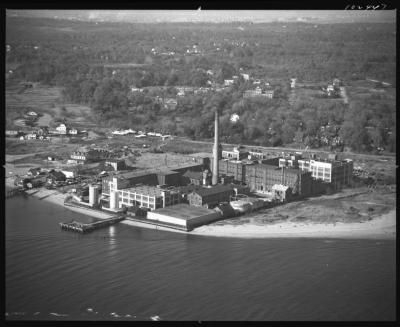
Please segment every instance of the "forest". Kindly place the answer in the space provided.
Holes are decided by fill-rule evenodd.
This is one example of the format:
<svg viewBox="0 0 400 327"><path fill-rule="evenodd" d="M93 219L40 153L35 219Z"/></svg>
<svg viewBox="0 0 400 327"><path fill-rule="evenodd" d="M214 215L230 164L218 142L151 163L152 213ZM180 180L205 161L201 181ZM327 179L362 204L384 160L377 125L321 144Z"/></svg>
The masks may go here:
<svg viewBox="0 0 400 327"><path fill-rule="evenodd" d="M103 23L37 18L6 17L6 67L14 67L7 83L28 81L63 87L63 95L68 101L89 105L92 109L94 118L99 125L116 128L133 128L138 127L201 139L212 138L213 110L220 110L222 139L227 142L265 145L270 146L287 145L296 142L316 148L325 145L320 141L326 134L343 139L339 148L346 146L356 151L369 152L381 147L395 152L396 128L395 103L379 95L360 97L348 104L338 101L324 101L320 99L303 99L290 103L290 78L296 77L299 82L325 85L334 78L339 78L346 85L368 78L387 82L396 88L396 41L395 24L323 24L317 25L306 23L224 23L216 24L194 23L159 23L155 24ZM176 86L207 87L209 81L217 85L235 75L239 76L243 71L253 78L269 81L275 92L273 99L242 99L244 90L251 88L250 82L240 77L232 86L221 91L198 94L190 93L178 98ZM158 102L157 97L178 99L176 109L167 109ZM229 119L236 113L240 118L234 123ZM143 92L132 92L131 88L141 88ZM206 74L209 69L214 75Z"/></svg>

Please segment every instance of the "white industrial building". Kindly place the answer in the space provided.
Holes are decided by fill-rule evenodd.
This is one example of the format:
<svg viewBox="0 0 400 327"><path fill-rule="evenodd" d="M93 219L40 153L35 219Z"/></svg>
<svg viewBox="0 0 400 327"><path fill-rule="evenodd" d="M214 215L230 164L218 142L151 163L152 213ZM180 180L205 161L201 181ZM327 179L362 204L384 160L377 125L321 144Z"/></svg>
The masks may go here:
<svg viewBox="0 0 400 327"><path fill-rule="evenodd" d="M202 207L194 207L187 204L182 203L175 205L158 209L147 213L147 219L152 220L156 220L164 223L176 225L184 227L189 230L202 225L207 224L222 218L222 213Z"/></svg>

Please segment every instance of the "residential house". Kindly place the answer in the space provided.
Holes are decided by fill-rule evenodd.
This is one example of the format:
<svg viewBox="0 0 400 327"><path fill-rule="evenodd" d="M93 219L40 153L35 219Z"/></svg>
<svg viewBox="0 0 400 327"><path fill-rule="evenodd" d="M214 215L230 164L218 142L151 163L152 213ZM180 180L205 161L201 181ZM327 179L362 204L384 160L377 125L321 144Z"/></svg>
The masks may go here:
<svg viewBox="0 0 400 327"><path fill-rule="evenodd" d="M13 137L17 137L18 135L18 131L12 130L6 130L5 132L6 136Z"/></svg>
<svg viewBox="0 0 400 327"><path fill-rule="evenodd" d="M333 86L337 89L339 88L341 83L339 79L338 78L334 78L336 79L333 79Z"/></svg>
<svg viewBox="0 0 400 327"><path fill-rule="evenodd" d="M36 112L32 111L29 112L25 115L32 117L37 117L38 115Z"/></svg>
<svg viewBox="0 0 400 327"><path fill-rule="evenodd" d="M273 98L274 92L273 90L265 90L263 93L263 90L259 87L257 87L253 90L248 90L244 91L243 96L244 98L257 97L265 97L271 99Z"/></svg>
<svg viewBox="0 0 400 327"><path fill-rule="evenodd" d="M69 130L68 133L69 134L73 135L77 135L78 134L78 130L74 128L73 128Z"/></svg>
<svg viewBox="0 0 400 327"><path fill-rule="evenodd" d="M169 98L164 101L164 107L167 109L171 110L175 110L176 107L178 103L176 99L170 98Z"/></svg>
<svg viewBox="0 0 400 327"><path fill-rule="evenodd" d="M228 86L233 85L234 81L234 79L227 79L225 80L224 81L224 86Z"/></svg>
<svg viewBox="0 0 400 327"><path fill-rule="evenodd" d="M56 128L57 132L60 134L67 134L67 128L65 124L61 124L57 127Z"/></svg>
<svg viewBox="0 0 400 327"><path fill-rule="evenodd" d="M41 171L41 168L39 167L35 167L37 168L32 168L28 170L28 175L31 176L35 177L39 175Z"/></svg>
<svg viewBox="0 0 400 327"><path fill-rule="evenodd" d="M30 134L26 134L25 137L28 141L29 140L37 139L37 134L33 133L28 133Z"/></svg>
<svg viewBox="0 0 400 327"><path fill-rule="evenodd" d="M230 120L232 123L236 123L239 119L240 118L238 114L235 113L230 116Z"/></svg>
<svg viewBox="0 0 400 327"><path fill-rule="evenodd" d="M263 95L264 96L270 99L272 99L274 95L274 91L272 90L266 90Z"/></svg>

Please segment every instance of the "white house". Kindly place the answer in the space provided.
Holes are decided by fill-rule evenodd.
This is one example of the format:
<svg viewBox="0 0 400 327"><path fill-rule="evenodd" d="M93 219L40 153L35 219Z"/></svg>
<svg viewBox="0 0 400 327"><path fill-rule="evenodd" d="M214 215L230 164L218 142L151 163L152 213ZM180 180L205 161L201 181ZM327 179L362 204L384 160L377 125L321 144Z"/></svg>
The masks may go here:
<svg viewBox="0 0 400 327"><path fill-rule="evenodd" d="M235 113L231 115L230 120L232 123L236 123L239 119L239 115Z"/></svg>
<svg viewBox="0 0 400 327"><path fill-rule="evenodd" d="M37 137L37 135L33 133L28 134L26 135L26 139L31 140L32 139L36 139Z"/></svg>
<svg viewBox="0 0 400 327"><path fill-rule="evenodd" d="M68 132L69 134L76 135L78 134L78 130L73 128L74 129L70 129Z"/></svg>
<svg viewBox="0 0 400 327"><path fill-rule="evenodd" d="M61 134L66 134L67 132L67 128L65 124L60 124L57 128L56 126L56 130Z"/></svg>
<svg viewBox="0 0 400 327"><path fill-rule="evenodd" d="M18 131L12 130L6 130L5 132L6 136L16 136L18 135Z"/></svg>
<svg viewBox="0 0 400 327"><path fill-rule="evenodd" d="M225 81L224 79L224 86L229 86L233 84L234 82L234 80L232 79L228 80L227 78Z"/></svg>

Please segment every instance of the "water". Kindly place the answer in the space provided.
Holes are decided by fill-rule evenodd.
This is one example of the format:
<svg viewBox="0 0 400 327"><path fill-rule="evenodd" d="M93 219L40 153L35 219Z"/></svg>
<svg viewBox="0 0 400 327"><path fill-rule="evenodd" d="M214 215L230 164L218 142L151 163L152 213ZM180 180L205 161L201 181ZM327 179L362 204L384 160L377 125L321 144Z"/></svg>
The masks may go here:
<svg viewBox="0 0 400 327"><path fill-rule="evenodd" d="M58 222L72 220L88 221L92 219L58 206L30 197L14 197L6 201L6 318L22 320L266 320L395 320L395 241L377 240L272 239L213 238L140 228L119 224L84 235L59 230Z"/></svg>

